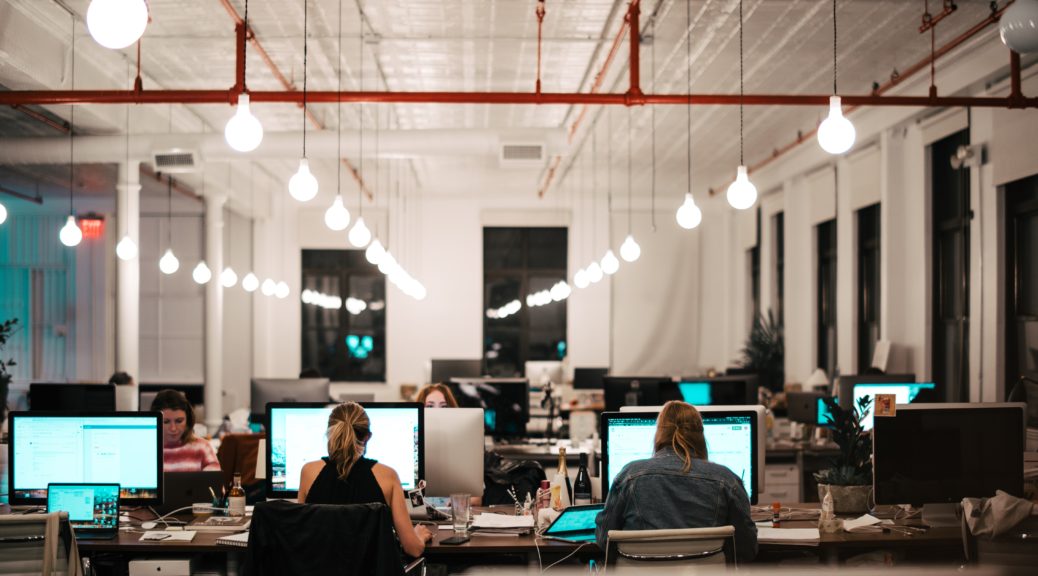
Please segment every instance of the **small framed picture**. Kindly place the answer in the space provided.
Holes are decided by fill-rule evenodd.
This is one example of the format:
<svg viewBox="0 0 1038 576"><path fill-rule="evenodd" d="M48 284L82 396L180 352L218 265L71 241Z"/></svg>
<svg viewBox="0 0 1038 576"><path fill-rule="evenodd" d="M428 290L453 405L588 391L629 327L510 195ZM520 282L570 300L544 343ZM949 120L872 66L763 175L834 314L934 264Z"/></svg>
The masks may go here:
<svg viewBox="0 0 1038 576"><path fill-rule="evenodd" d="M877 394L875 398L875 417L892 417L896 415L896 396L892 394Z"/></svg>
<svg viewBox="0 0 1038 576"><path fill-rule="evenodd" d="M407 492L411 507L416 508L424 506L424 500L422 492L420 489L415 489Z"/></svg>

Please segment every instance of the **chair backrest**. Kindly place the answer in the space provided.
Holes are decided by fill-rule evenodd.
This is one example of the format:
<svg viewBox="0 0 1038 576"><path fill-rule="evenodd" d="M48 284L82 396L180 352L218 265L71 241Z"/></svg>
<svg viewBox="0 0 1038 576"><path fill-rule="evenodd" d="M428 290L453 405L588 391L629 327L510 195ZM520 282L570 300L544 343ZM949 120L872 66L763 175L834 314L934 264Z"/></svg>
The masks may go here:
<svg viewBox="0 0 1038 576"><path fill-rule="evenodd" d="M260 442L266 438L266 434L227 434L222 437L217 456L227 485L231 483L235 472L241 473L243 485L247 486L251 485L257 481L256 472L256 464L259 456Z"/></svg>
<svg viewBox="0 0 1038 576"><path fill-rule="evenodd" d="M9 575L40 575L47 576L60 575L77 576L82 574L79 554L66 512L56 512L47 514L5 515L0 516L0 574Z"/></svg>
<svg viewBox="0 0 1038 576"><path fill-rule="evenodd" d="M732 525L717 527L677 529L640 530L609 530L608 537L611 545L615 544L618 565L640 562L650 562L658 566L672 566L676 564L699 563L725 563L723 549L725 540L734 538L735 529Z"/></svg>

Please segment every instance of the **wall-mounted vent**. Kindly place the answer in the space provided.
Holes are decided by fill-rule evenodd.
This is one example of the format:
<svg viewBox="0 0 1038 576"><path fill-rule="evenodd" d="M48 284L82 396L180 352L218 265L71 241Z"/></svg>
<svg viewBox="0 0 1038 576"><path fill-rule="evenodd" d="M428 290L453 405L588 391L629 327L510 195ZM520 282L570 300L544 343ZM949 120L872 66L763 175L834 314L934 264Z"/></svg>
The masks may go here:
<svg viewBox="0 0 1038 576"><path fill-rule="evenodd" d="M172 173L176 173L195 172L199 166L197 155L193 150L174 149L173 150L155 151L153 154L155 170L159 172Z"/></svg>
<svg viewBox="0 0 1038 576"><path fill-rule="evenodd" d="M539 166L545 161L545 150L544 145L539 143L529 144L510 143L512 144L501 144L499 159L502 166Z"/></svg>

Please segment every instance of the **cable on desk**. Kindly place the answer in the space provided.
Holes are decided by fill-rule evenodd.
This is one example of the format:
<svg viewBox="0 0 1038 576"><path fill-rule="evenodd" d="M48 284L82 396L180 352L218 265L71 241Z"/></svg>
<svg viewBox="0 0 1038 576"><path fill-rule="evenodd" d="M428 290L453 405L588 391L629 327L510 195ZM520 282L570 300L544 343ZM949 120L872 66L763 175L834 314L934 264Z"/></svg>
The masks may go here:
<svg viewBox="0 0 1038 576"><path fill-rule="evenodd" d="M549 570L555 566L567 560L576 554L582 548L588 544L586 543L582 543L569 554L552 564L547 567L542 569L540 573L542 574ZM539 561L540 563L540 556L538 548L538 553ZM536 541L538 539L535 539L535 547L537 546Z"/></svg>

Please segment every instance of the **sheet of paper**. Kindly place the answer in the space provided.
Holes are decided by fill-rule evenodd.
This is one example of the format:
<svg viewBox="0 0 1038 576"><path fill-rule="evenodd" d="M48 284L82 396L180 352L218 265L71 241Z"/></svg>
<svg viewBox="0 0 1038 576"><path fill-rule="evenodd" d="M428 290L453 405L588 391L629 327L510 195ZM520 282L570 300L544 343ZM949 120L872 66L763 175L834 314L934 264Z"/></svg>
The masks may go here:
<svg viewBox="0 0 1038 576"><path fill-rule="evenodd" d="M156 531L147 531L140 537L140 541L152 541L175 542L191 542L197 532L191 531Z"/></svg>
<svg viewBox="0 0 1038 576"><path fill-rule="evenodd" d="M477 516L474 520L472 526L475 528L533 528L534 525L533 516L519 516L500 514L484 513Z"/></svg>
<svg viewBox="0 0 1038 576"><path fill-rule="evenodd" d="M780 528L758 527L758 541L779 542L787 541L794 542L800 542L817 541L821 538L818 528Z"/></svg>
<svg viewBox="0 0 1038 576"><path fill-rule="evenodd" d="M851 531L860 527L869 526L880 523L880 519L868 514L866 514L858 518L844 521L844 530Z"/></svg>

